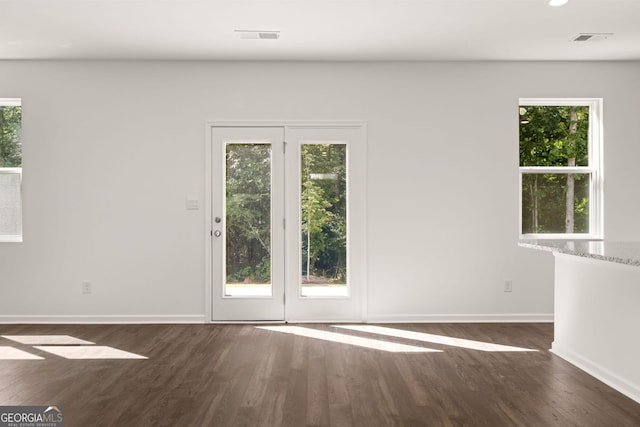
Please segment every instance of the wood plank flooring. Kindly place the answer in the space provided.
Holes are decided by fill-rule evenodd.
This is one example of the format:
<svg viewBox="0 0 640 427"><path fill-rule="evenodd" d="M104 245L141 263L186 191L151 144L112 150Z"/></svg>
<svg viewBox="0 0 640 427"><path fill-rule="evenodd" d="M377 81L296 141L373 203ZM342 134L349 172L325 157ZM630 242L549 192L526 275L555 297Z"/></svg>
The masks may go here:
<svg viewBox="0 0 640 427"><path fill-rule="evenodd" d="M0 336L0 347L11 347L40 357L44 360L0 360L0 405L63 405L66 426L293 426L558 426L603 427L640 426L640 405L550 353L553 324L406 324L378 326L423 334L399 338L384 334L350 330L330 325L292 325L308 330L336 333L413 346L416 352L391 352L282 332L279 324L268 330L255 325L0 325L0 335L66 335L143 356L148 359L68 359ZM466 340L520 347L536 351L485 351L469 347ZM434 343L427 334L443 337Z"/></svg>

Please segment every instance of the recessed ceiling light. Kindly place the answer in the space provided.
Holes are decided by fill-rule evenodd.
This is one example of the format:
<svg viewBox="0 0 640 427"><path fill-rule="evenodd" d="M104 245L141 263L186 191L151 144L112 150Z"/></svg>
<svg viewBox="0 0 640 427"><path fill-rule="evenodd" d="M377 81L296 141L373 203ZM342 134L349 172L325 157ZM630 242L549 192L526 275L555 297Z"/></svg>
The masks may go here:
<svg viewBox="0 0 640 427"><path fill-rule="evenodd" d="M560 6L565 4L569 1L567 0L550 0L549 3L549 5L554 6Z"/></svg>
<svg viewBox="0 0 640 427"><path fill-rule="evenodd" d="M274 40L279 39L280 35L280 31L268 30L234 30L236 37L240 39L259 39Z"/></svg>

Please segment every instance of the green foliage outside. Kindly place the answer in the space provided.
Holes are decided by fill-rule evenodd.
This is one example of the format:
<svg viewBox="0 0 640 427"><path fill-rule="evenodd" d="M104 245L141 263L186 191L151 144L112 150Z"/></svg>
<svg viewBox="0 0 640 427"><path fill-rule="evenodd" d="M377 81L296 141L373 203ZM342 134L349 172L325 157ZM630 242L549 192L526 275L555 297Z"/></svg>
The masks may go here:
<svg viewBox="0 0 640 427"><path fill-rule="evenodd" d="M271 277L270 265L271 255L271 146L264 144L229 144L226 150L226 235L227 239L226 252L227 283L270 283Z"/></svg>
<svg viewBox="0 0 640 427"><path fill-rule="evenodd" d="M259 284L270 283L271 277L271 146L266 144L228 144L226 150L226 271L228 284ZM303 144L301 148L301 236L302 283L327 284L346 284L346 146L338 144Z"/></svg>
<svg viewBox="0 0 640 427"><path fill-rule="evenodd" d="M589 108L585 106L521 106L519 110L520 116L520 166L541 166L545 167L568 166L588 166L589 159L588 144L589 118ZM549 173L545 174L523 173L522 188L522 221L523 233L562 233L566 232L589 233L589 174Z"/></svg>
<svg viewBox="0 0 640 427"><path fill-rule="evenodd" d="M22 167L21 125L22 119L22 111L21 106L0 106L0 167Z"/></svg>
<svg viewBox="0 0 640 427"><path fill-rule="evenodd" d="M346 173L346 146L341 144L303 144L301 148L301 175L302 263L302 283L346 284L346 251L347 241L346 220L347 216L346 205L347 192Z"/></svg>

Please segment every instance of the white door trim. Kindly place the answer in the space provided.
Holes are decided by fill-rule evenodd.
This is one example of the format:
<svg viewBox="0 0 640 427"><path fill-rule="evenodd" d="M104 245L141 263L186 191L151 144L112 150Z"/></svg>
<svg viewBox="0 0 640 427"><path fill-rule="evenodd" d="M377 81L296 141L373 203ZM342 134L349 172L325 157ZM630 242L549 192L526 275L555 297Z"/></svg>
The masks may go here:
<svg viewBox="0 0 640 427"><path fill-rule="evenodd" d="M212 142L212 128L217 127L283 127L285 131L285 141L287 141L289 131L293 129L355 129L359 131L363 143L359 154L360 162L357 172L360 183L360 190L357 195L360 206L364 207L357 221L352 222L359 228L359 245L360 249L357 254L360 274L360 319L348 319L366 322L368 314L367 271L366 236L367 230L366 171L367 159L366 153L367 125L366 120L249 120L226 119L205 121L205 141L204 154L205 166L204 223L203 232L205 237L204 308L206 323L213 323L212 283L212 241L213 226L212 197ZM285 321L319 321L319 319L291 319L285 303ZM343 321L347 319L323 319L323 321Z"/></svg>

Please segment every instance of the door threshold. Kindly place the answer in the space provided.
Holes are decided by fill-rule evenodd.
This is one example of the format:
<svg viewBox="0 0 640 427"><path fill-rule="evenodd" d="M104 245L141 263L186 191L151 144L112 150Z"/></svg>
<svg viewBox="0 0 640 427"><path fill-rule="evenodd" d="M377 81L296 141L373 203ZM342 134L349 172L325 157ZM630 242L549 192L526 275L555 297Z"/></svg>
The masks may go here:
<svg viewBox="0 0 640 427"><path fill-rule="evenodd" d="M243 325L250 324L257 324L261 325L270 324L284 324L288 322L284 320L213 320L209 323L214 324L239 324Z"/></svg>

